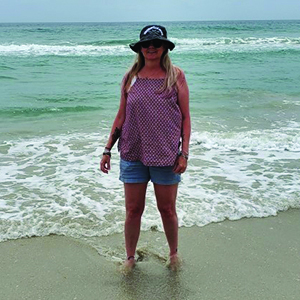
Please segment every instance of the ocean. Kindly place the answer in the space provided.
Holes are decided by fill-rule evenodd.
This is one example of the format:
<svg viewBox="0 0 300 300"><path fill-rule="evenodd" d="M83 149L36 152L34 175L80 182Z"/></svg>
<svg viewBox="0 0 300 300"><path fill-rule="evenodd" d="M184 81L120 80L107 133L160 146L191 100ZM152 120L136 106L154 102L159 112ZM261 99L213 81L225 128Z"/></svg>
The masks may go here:
<svg viewBox="0 0 300 300"><path fill-rule="evenodd" d="M122 232L125 214L123 186L119 179L119 156L115 145L112 155L112 170L107 176L99 171L99 161L119 105L121 79L134 60L134 54L127 45L138 40L140 30L146 23L0 23L0 241L26 237L54 234L69 236L86 240L101 252L101 244L94 242L97 238ZM180 227L201 226L227 219L236 220L243 218L275 216L279 211L300 207L300 20L280 21L160 22L168 29L168 38L177 45L170 55L173 62L184 70L190 89L190 103L192 130L188 168L179 187L177 206ZM156 206L153 188L149 183L145 210L142 221L142 230L162 230L162 224Z"/></svg>

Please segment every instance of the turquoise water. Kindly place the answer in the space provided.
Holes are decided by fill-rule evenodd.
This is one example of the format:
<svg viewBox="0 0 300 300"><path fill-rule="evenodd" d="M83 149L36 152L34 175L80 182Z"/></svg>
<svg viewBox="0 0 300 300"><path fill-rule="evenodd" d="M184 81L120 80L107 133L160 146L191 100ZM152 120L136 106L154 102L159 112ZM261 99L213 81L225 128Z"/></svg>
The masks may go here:
<svg viewBox="0 0 300 300"><path fill-rule="evenodd" d="M86 238L122 232L124 213L123 187L118 178L118 153L114 148L111 174L105 175L98 170L99 160L119 104L120 84L122 77L134 59L134 54L127 45L138 39L139 31L146 24L140 23L22 23L16 24L0 24L0 162L1 168L0 183L0 224L1 240L34 235L44 235L55 233ZM300 21L226 21L220 22L165 22L169 38L177 45L171 53L172 62L184 69L190 88L190 103L192 122L192 133L189 166L181 184L178 199L178 211L180 226L204 225L212 222L245 217L264 217L292 207L299 207L300 157L300 33ZM154 225L162 228L150 184L142 229L147 230Z"/></svg>

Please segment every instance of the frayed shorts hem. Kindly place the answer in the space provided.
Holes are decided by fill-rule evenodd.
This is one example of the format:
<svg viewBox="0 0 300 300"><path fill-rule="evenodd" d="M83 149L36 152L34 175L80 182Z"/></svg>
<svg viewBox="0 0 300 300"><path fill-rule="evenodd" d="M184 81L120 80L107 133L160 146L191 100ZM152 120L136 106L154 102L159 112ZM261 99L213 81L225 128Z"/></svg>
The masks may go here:
<svg viewBox="0 0 300 300"><path fill-rule="evenodd" d="M150 181L156 184L165 185L169 185L178 184L181 180L181 175L173 172L173 166L156 167L150 166L145 166L142 162L138 161L128 161L121 159L120 162L120 174L119 179L124 183L146 183Z"/></svg>

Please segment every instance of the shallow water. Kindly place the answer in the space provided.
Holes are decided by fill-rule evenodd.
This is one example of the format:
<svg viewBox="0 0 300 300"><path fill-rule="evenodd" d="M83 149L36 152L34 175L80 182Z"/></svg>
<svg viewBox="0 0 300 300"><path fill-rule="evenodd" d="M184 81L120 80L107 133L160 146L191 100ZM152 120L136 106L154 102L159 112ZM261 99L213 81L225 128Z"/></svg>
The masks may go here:
<svg viewBox="0 0 300 300"><path fill-rule="evenodd" d="M0 183L0 240L54 233L86 238L113 234L123 230L124 210L123 186L118 179L118 152L113 150L112 169L109 175L102 174L98 169L99 160L119 104L120 81L135 57L127 45L137 39L142 23L64 23L28 24L0 24ZM292 207L299 207L300 157L300 70L299 54L300 50L299 21L228 21L224 22L165 22L170 38L177 46L171 54L172 61L184 70L190 87L190 102L192 122L192 133L189 166L180 185L178 200L178 213L180 226L202 225L227 219L235 220L245 217L264 217ZM149 185L146 208L142 225L143 230L149 230L153 225L162 228L153 193L153 188Z"/></svg>

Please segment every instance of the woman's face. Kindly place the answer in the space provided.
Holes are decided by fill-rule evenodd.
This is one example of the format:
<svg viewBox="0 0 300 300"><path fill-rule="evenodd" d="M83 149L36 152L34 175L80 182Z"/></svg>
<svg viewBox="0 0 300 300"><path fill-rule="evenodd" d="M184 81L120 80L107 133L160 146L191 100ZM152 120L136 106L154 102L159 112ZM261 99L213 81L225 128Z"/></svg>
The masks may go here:
<svg viewBox="0 0 300 300"><path fill-rule="evenodd" d="M160 60L161 57L166 48L163 42L159 40L153 40L155 41L151 41L144 43L142 43L141 47L141 51L146 61L147 60Z"/></svg>

